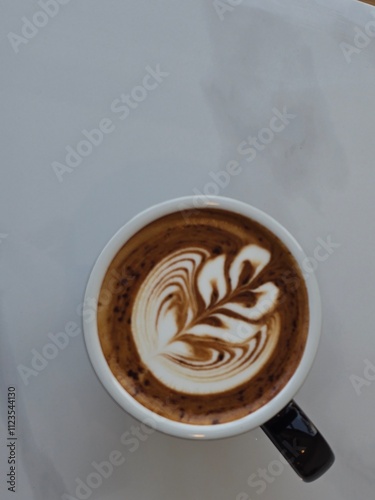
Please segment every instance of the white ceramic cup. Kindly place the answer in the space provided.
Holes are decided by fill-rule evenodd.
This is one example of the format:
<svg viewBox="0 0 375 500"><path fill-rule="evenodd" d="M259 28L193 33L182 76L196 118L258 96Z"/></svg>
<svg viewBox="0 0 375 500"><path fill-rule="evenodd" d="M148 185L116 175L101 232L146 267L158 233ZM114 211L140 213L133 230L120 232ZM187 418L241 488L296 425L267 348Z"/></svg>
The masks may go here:
<svg viewBox="0 0 375 500"><path fill-rule="evenodd" d="M302 264L306 256L301 247L291 234L279 223L269 215L245 203L232 199L214 196L206 197L206 201L198 201L196 195L163 202L140 213L128 222L112 237L99 256L92 270L86 290L83 313L84 323L84 336L89 356L98 377L106 389L122 408L139 420L151 423L154 428L168 434L184 438L211 439L233 436L255 428L267 422L285 407L293 398L303 383L312 365L318 346L321 328L321 305L317 282L313 273L305 281L308 293L310 319L307 340L302 358L295 372L284 388L266 404L252 413L240 419L218 425L194 425L177 422L156 414L139 403L123 388L112 373L105 359L100 344L96 319L96 305L104 276L112 260L127 240L147 224L170 213L180 211L182 206L185 210L208 207L217 207L246 216L262 224L280 239L289 249L302 269Z"/></svg>

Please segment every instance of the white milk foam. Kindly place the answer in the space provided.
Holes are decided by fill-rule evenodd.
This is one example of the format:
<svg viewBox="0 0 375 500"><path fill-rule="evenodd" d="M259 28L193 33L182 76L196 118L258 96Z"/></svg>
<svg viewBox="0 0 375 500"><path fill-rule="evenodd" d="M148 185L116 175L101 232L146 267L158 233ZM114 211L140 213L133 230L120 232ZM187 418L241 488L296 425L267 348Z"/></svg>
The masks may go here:
<svg viewBox="0 0 375 500"><path fill-rule="evenodd" d="M280 291L273 282L266 282L254 289L251 284L271 260L270 252L254 244L244 246L233 261L227 273L225 271L226 255L213 256L204 248L194 247L177 251L165 258L153 268L144 281L136 297L132 317L132 330L135 343L142 361L163 384L179 392L198 395L220 393L236 388L255 376L269 360L275 348L280 332L280 317L275 309ZM251 264L252 273L246 283L240 283L240 278L246 262ZM253 299L250 306L244 302L243 291L250 292Z"/></svg>

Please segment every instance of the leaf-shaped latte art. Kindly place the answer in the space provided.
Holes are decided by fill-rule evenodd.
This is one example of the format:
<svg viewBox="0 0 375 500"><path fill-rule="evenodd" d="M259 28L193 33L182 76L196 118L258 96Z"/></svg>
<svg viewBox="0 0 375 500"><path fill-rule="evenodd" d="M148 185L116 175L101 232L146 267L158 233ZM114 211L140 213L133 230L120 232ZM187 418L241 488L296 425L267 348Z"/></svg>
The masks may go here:
<svg viewBox="0 0 375 500"><path fill-rule="evenodd" d="M256 244L244 246L230 264L226 255L212 256L206 249L194 247L177 251L161 261L147 276L136 297L132 319L132 331L139 354L145 364L162 383L178 391L193 394L219 393L235 388L253 377L269 359L276 345L280 331L280 320L276 308L279 290L273 282L266 282L254 288L252 284L269 262L271 257L269 252Z"/></svg>

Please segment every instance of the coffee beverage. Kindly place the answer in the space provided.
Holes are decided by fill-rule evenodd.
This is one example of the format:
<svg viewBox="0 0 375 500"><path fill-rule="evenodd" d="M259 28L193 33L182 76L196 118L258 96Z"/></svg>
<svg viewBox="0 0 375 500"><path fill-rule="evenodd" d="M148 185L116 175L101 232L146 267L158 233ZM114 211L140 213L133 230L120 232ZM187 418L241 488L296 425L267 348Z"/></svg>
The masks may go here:
<svg viewBox="0 0 375 500"><path fill-rule="evenodd" d="M306 286L297 262L282 241L261 224L240 214L217 208L204 208L184 214L177 212L162 217L145 226L126 242L111 262L102 284L98 302L97 321L101 347L111 371L127 392L140 403L152 411L169 419L190 424L218 424L239 419L253 412L275 397L292 377L302 357L309 327L309 310Z"/></svg>

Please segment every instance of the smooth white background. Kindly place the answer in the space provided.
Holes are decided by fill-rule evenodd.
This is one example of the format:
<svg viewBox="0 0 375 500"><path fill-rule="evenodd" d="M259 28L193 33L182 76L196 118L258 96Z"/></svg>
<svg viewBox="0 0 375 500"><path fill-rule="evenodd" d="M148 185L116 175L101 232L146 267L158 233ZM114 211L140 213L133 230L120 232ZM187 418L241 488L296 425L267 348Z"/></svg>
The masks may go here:
<svg viewBox="0 0 375 500"><path fill-rule="evenodd" d="M18 0L1 6L1 175L0 218L1 438L0 447L1 499L59 500L65 494L76 498L76 477L84 480L94 470L91 462L107 460L113 449L121 452L126 461L89 496L93 499L234 500L243 491L242 498L348 500L372 497L375 480L374 382L368 382L357 395L349 376L363 376L366 358L375 363L373 296L375 279L373 213L375 105L373 95L375 76L375 37L347 63L340 43L354 44L355 30L374 20L372 8L347 0L245 1L224 14L221 21L211 1L172 2L95 0L69 3L15 54L7 37L10 31L21 35L22 17L30 18L40 9L35 1ZM280 457L260 430L217 442L190 442L154 433L132 453L119 437L137 424L108 397L91 368L81 334L74 338L37 376L31 376L25 386L16 367L31 366L32 348L40 352L50 340L47 334L61 332L69 321L82 323L77 312L92 265L104 245L120 226L139 211L165 199L201 191L212 181L209 172L223 170L228 160L239 160L243 171L218 193L248 202L273 215L293 233L312 257L321 237L341 245L316 270L322 294L324 320L321 345L311 373L296 398L329 441L336 454L336 464L321 480L305 485L287 466L267 484L264 492L248 484L248 478ZM55 161L64 162L66 145L76 146L83 137L81 130L96 128L103 118L111 118L116 129L60 183L50 165ZM297 117L250 163L236 151L240 143L269 124L274 108L285 107ZM148 66L158 66L170 75L123 121L111 109L112 101L141 83ZM9 494L6 487L6 388L13 385L17 390L17 492Z"/></svg>

